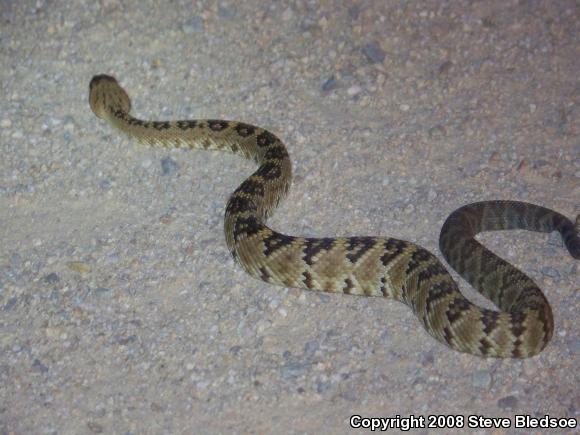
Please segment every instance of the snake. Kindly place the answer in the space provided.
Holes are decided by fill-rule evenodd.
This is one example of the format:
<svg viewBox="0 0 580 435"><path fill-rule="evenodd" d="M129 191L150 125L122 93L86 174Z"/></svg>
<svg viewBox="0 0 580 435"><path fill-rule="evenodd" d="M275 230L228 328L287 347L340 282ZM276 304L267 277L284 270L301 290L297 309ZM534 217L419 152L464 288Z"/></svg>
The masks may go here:
<svg viewBox="0 0 580 435"><path fill-rule="evenodd" d="M275 285L334 293L384 297L404 303L410 308L430 335L454 350L482 357L523 358L535 355L542 351L554 333L554 321L550 304L541 290L532 279L479 243L474 236L485 231L524 229L544 233L558 231L571 257L580 260L580 214L574 222L556 211L530 203L507 200L482 201L463 206L451 213L444 223L439 238L440 251L449 265L476 290L491 301L497 309L488 309L472 303L461 291L450 273L434 254L415 243L388 237L341 237L309 238L286 235L267 226L265 222L289 191L292 175L291 161L286 146L277 136L265 129L244 122L210 119L171 121L144 121L130 115L131 102L127 93L113 76L102 74L92 77L89 88L89 104L95 115L144 145L172 148L215 150L233 153L255 162L258 168L236 188L226 204L224 224L226 244L235 261L251 276Z"/></svg>

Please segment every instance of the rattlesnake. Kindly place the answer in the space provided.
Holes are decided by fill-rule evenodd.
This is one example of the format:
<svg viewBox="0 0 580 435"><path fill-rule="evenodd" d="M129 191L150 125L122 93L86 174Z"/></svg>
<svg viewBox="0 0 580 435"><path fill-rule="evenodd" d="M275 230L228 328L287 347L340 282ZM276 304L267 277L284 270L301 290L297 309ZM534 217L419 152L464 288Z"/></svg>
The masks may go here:
<svg viewBox="0 0 580 435"><path fill-rule="evenodd" d="M454 269L502 311L495 311L476 306L463 296L454 280L436 256L416 244L393 238L369 237L307 238L284 235L266 226L264 222L288 191L291 180L291 162L285 146L275 135L266 130L246 123L221 120L143 121L129 115L131 106L129 96L112 76L98 75L91 80L89 102L95 115L108 121L118 129L146 144L167 147L181 147L229 151L255 161L260 167L231 194L225 213L225 234L227 246L236 261L252 276L272 284L329 292L392 298L409 306L432 336L456 350L482 356L507 357L527 357L539 353L552 337L554 327L551 307L542 292L533 281L516 268L495 255L476 241L474 237L479 232L491 230L524 229L542 232L559 231L571 256L580 260L579 215L575 224L559 213L533 204L511 201L489 201L469 204L453 212L443 225L440 237L440 248L445 258Z"/></svg>

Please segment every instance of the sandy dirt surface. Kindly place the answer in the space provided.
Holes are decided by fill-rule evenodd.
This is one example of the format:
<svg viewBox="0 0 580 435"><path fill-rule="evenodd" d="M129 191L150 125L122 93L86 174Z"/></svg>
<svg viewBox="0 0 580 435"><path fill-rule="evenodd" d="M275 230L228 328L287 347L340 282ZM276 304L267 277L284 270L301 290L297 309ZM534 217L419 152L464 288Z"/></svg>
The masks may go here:
<svg viewBox="0 0 580 435"><path fill-rule="evenodd" d="M490 199L517 199L545 205L571 217L580 212L579 9L576 1L226 1L0 1L0 434L348 433L350 416L378 417L448 415L506 417L511 424L506 433L545 433L544 429L515 430L515 415L580 418L579 262L569 257L558 236L517 232L484 235L484 243L529 274L545 291L555 313L556 334L542 354L526 361L482 359L454 352L427 335L408 307L389 300L321 294L272 286L249 277L229 256L223 236L223 210L229 194L253 169L252 164L232 155L144 148L126 139L92 114L87 101L89 80L97 73L114 74L133 97L133 112L146 119L226 118L267 127L287 143L296 172L290 195L270 223L285 233L310 236L387 235L414 241L438 254L438 232L449 213L465 203ZM475 302L490 306L462 282L462 288ZM452 433L422 427L416 433Z"/></svg>

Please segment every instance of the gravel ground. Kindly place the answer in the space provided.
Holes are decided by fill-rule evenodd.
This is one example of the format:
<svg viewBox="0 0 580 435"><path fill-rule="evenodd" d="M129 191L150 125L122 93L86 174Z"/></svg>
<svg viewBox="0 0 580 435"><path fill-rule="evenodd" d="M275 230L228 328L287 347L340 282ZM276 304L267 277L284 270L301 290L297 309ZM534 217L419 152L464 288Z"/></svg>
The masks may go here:
<svg viewBox="0 0 580 435"><path fill-rule="evenodd" d="M453 352L427 335L408 307L392 301L321 294L271 286L248 277L229 256L222 233L224 206L230 192L253 170L251 164L231 155L143 148L127 140L93 115L88 104L88 83L95 73L114 74L133 97L134 112L148 119L212 117L241 120L269 128L287 142L296 172L290 196L270 222L285 233L316 236L385 234L414 241L436 253L439 229L447 215L462 204L485 199L517 199L542 204L570 216L580 213L579 9L576 1L351 1L204 1L40 1L0 2L0 147L0 434L346 433L351 414L382 417L454 414L509 418L513 429L514 415L580 417L578 265L562 247L559 237L517 232L484 235L484 243L529 274L545 291L556 315L556 334L540 356L524 361L482 359ZM483 303L463 282L466 294Z"/></svg>

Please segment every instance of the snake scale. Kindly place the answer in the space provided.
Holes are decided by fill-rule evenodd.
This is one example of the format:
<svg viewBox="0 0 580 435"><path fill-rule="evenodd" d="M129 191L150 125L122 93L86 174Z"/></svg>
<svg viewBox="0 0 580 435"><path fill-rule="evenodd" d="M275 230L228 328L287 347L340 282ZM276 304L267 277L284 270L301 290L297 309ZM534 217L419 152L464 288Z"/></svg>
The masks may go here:
<svg viewBox="0 0 580 435"><path fill-rule="evenodd" d="M559 231L570 254L580 260L580 216L573 222L555 211L529 203L510 201L488 201L469 204L453 212L444 223L440 237L440 249L448 263L475 288L498 307L499 311L482 308L471 303L459 290L455 281L435 255L414 243L387 237L306 238L289 236L275 231L264 224L267 218L287 193L291 182L291 162L285 146L275 135L264 129L241 122L219 120L143 121L130 116L131 103L128 95L112 76L98 74L90 82L89 102L94 114L142 143L155 146L228 151L256 161L258 169L241 184L230 197L225 212L225 234L227 245L234 258L251 276L273 284L319 291L391 298L409 305L430 335L456 350L480 356L499 357L528 357L539 353L551 339L554 327L551 307L542 292L530 278L480 244L474 237L479 231L523 229L541 232Z"/></svg>

